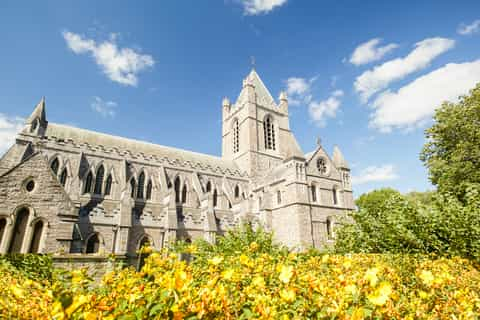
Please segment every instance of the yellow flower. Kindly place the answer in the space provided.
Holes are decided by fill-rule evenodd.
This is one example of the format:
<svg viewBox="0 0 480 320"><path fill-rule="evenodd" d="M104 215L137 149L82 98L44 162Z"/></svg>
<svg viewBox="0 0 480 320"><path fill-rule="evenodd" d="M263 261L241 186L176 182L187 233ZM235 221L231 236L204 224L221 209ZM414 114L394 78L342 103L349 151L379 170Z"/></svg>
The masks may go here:
<svg viewBox="0 0 480 320"><path fill-rule="evenodd" d="M322 263L327 263L329 259L329 255L327 254L326 254L322 256Z"/></svg>
<svg viewBox="0 0 480 320"><path fill-rule="evenodd" d="M425 299L428 297L428 293L427 293L424 291L420 291L419 294L420 298Z"/></svg>
<svg viewBox="0 0 480 320"><path fill-rule="evenodd" d="M228 269L222 272L222 277L227 280L231 279L235 272L234 269Z"/></svg>
<svg viewBox="0 0 480 320"><path fill-rule="evenodd" d="M422 270L422 271L419 276L422 281L428 286L429 286L433 283L435 278L431 272L426 270Z"/></svg>
<svg viewBox="0 0 480 320"><path fill-rule="evenodd" d="M249 247L250 247L251 252L252 251L256 251L257 250L259 246L256 242L252 242Z"/></svg>
<svg viewBox="0 0 480 320"><path fill-rule="evenodd" d="M279 278L284 284L288 283L293 275L293 267L291 266L282 266L281 269L280 273Z"/></svg>
<svg viewBox="0 0 480 320"><path fill-rule="evenodd" d="M86 303L90 300L90 297L85 295L78 295L74 296L72 304L68 307L65 311L68 317L70 317L78 308Z"/></svg>
<svg viewBox="0 0 480 320"><path fill-rule="evenodd" d="M252 284L257 287L263 287L265 286L265 282L263 277L259 276L255 277L252 281Z"/></svg>
<svg viewBox="0 0 480 320"><path fill-rule="evenodd" d="M389 297L392 292L392 288L390 284L383 281L375 291L374 293L367 296L368 300L375 305L380 306L384 305L387 301Z"/></svg>
<svg viewBox="0 0 480 320"><path fill-rule="evenodd" d="M218 265L223 261L223 257L219 256L215 256L214 258L208 260L209 263L214 265Z"/></svg>
<svg viewBox="0 0 480 320"><path fill-rule="evenodd" d="M379 270L377 269L379 268L371 268L366 271L364 278L365 280L369 281L370 285L372 287L376 285L378 280L377 274Z"/></svg>
<svg viewBox="0 0 480 320"><path fill-rule="evenodd" d="M289 303L293 302L295 299L296 295L294 290L292 289L284 289L280 291L280 296L282 299L283 300Z"/></svg>
<svg viewBox="0 0 480 320"><path fill-rule="evenodd" d="M24 298L24 293L23 289L22 289L19 287L15 285L16 286L12 286L11 289L12 293L18 298L20 298L18 299Z"/></svg>
<svg viewBox="0 0 480 320"><path fill-rule="evenodd" d="M358 292L358 290L355 284L350 284L345 287L345 291L347 294L354 295Z"/></svg>

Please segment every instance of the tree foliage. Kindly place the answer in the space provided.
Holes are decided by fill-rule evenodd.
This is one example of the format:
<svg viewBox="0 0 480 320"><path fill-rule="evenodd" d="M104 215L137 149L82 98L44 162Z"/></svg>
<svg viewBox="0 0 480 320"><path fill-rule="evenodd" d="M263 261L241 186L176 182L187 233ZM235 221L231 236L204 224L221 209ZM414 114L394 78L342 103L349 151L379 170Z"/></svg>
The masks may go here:
<svg viewBox="0 0 480 320"><path fill-rule="evenodd" d="M451 192L461 197L464 193L469 183L480 183L480 84L471 91L469 95L461 97L459 103L444 103L441 107L437 109L434 118L435 121L431 128L426 130L426 134L427 142L422 150L420 158L425 164L429 170L430 178L433 184L437 186L440 192Z"/></svg>
<svg viewBox="0 0 480 320"><path fill-rule="evenodd" d="M423 198L416 199L396 192L374 191L363 195L359 211L351 214L354 223L345 224L337 230L336 251L343 253L357 252L380 253L413 253L436 254L450 256L460 256L472 259L480 262L480 185L471 185L466 187L465 195L462 202L455 195L435 193L431 197L431 202L426 204Z"/></svg>

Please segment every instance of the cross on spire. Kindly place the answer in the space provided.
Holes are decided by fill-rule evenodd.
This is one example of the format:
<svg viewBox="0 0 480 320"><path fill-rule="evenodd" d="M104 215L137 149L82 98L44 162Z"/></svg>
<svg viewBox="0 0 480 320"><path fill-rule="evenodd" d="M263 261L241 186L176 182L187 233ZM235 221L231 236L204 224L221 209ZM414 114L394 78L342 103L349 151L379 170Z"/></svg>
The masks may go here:
<svg viewBox="0 0 480 320"><path fill-rule="evenodd" d="M321 141L322 143L320 136L318 136L316 142L317 142L317 146L321 147L319 146L321 146Z"/></svg>
<svg viewBox="0 0 480 320"><path fill-rule="evenodd" d="M253 69L255 69L255 58L256 57L252 56L251 55L250 60L252 68Z"/></svg>

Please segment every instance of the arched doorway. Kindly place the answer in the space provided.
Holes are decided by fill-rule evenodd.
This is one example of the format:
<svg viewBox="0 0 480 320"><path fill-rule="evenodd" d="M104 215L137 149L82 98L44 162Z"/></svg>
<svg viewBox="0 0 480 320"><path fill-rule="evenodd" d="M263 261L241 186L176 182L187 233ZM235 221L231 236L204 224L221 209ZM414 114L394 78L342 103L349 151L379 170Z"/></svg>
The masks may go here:
<svg viewBox="0 0 480 320"><path fill-rule="evenodd" d="M22 248L23 241L25 236L29 215L29 208L21 208L17 213L15 218L15 222L8 252L11 253L20 253Z"/></svg>

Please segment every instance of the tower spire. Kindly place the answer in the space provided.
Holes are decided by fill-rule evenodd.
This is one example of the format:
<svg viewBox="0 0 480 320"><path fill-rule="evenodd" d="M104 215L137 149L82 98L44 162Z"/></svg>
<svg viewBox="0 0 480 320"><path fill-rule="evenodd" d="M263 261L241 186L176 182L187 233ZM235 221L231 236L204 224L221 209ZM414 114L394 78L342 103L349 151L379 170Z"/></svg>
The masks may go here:
<svg viewBox="0 0 480 320"><path fill-rule="evenodd" d="M46 114L45 97L43 96L39 103L36 106L34 110L28 119L27 118L26 124L31 124L37 120L37 119L42 123L46 123Z"/></svg>

